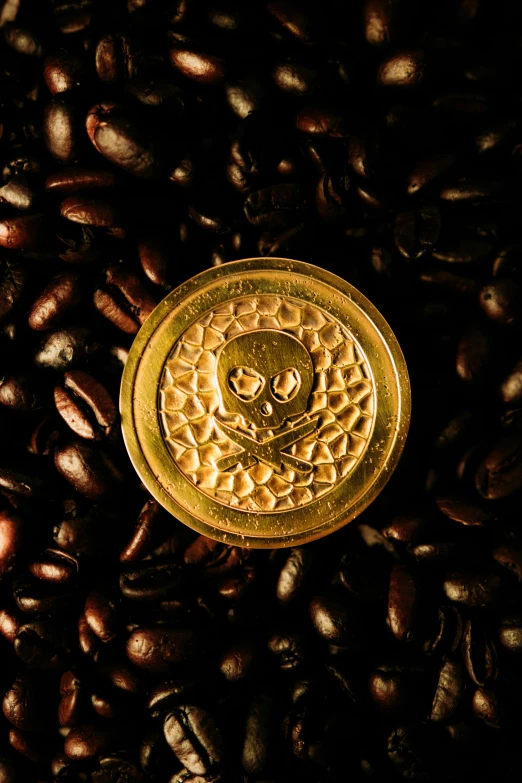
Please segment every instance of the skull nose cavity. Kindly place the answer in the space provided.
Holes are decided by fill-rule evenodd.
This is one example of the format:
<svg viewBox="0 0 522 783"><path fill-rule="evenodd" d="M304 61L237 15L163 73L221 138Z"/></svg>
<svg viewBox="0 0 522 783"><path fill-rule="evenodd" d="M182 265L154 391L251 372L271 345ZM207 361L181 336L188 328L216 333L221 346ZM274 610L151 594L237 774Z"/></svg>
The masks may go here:
<svg viewBox="0 0 522 783"><path fill-rule="evenodd" d="M261 405L260 409L261 413L265 416L269 416L272 414L273 410L272 406L269 402L265 402Z"/></svg>

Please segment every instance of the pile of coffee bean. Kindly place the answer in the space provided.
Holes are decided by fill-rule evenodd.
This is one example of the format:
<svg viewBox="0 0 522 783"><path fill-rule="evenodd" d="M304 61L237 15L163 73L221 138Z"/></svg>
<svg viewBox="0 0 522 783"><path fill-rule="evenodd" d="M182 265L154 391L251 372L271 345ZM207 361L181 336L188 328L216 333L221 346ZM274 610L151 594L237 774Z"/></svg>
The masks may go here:
<svg viewBox="0 0 522 783"><path fill-rule="evenodd" d="M518 781L522 764L522 147L522 5L516 0L269 0L0 0L0 354L0 517L1 783L332 783L348 781ZM210 266L257 255L295 258L325 267L353 283L382 310L404 349L412 380L413 420L403 460L384 492L357 521L322 541L286 550L256 550L223 545L197 535L169 516L145 493L125 453L118 422L118 385L132 339L157 302L177 284Z"/></svg>

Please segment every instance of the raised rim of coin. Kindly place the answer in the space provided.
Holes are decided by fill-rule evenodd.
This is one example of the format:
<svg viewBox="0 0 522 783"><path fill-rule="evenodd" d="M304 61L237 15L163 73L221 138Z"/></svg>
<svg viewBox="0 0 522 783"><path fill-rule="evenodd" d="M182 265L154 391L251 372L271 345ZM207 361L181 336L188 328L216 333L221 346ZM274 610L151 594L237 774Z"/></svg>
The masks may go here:
<svg viewBox="0 0 522 783"><path fill-rule="evenodd" d="M346 281L319 267L294 260L262 257L240 260L207 270L188 280L173 291L156 307L139 332L132 346L122 379L120 402L123 435L132 463L148 490L173 516L200 533L228 544L256 547L283 547L311 541L338 529L361 513L380 492L392 474L404 447L411 413L410 387L406 364L398 342L386 321L366 297ZM200 488L174 458L167 442L160 412L160 389L166 366L174 347L190 328L230 302L248 298L273 297L322 312L329 323L341 325L342 334L355 345L374 397L373 417L366 428L367 442L359 446L359 456L344 460L326 489L317 483L318 495L300 505L281 508L286 503L277 501L272 508L242 508L223 501L215 491L213 496ZM325 471L314 466L314 481L324 481ZM234 496L234 503L247 502Z"/></svg>

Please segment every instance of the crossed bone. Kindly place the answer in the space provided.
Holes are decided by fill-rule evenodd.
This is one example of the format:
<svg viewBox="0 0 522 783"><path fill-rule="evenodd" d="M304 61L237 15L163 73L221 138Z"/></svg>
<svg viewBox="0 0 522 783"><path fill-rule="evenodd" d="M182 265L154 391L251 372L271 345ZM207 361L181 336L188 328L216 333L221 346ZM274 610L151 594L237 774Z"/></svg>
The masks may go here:
<svg viewBox="0 0 522 783"><path fill-rule="evenodd" d="M216 459L216 466L219 470L224 471L240 462L244 470L259 461L266 463L278 470L283 463L297 472L308 474L313 470L313 464L307 461L285 453L282 450L314 431L317 426L317 418L309 419L290 430L286 430L263 441L258 441L234 429L221 420L219 424L234 443L241 447L242 451Z"/></svg>

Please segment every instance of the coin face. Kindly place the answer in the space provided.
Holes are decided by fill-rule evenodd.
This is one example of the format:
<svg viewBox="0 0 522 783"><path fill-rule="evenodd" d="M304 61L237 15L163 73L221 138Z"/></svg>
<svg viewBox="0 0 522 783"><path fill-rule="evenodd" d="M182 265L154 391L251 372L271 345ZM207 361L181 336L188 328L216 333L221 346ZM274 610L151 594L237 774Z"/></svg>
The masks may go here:
<svg viewBox="0 0 522 783"><path fill-rule="evenodd" d="M357 516L378 494L396 466L406 437L410 413L409 382L404 358L392 331L372 304L350 284L318 267L286 259L258 258L234 262L209 270L184 283L159 304L140 331L132 347L122 380L121 411L124 438L135 468L152 495L177 518L206 536L243 546L272 547L295 545L326 535Z"/></svg>

